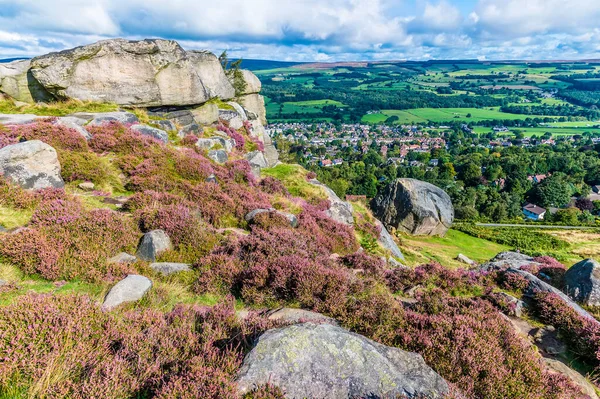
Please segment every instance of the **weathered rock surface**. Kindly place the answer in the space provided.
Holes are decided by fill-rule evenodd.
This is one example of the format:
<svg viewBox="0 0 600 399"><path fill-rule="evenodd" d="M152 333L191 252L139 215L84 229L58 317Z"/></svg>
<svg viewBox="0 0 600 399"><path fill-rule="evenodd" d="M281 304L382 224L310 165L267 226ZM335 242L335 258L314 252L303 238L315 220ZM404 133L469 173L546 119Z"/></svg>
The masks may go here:
<svg viewBox="0 0 600 399"><path fill-rule="evenodd" d="M126 125L130 125L139 123L139 120L135 114L128 112L114 111L116 112L96 113L76 113L72 115L79 118L90 120L87 126L100 126L107 123L114 122L120 123Z"/></svg>
<svg viewBox="0 0 600 399"><path fill-rule="evenodd" d="M145 107L171 105L179 106L201 104L212 97L233 98L233 88L227 79L217 58L213 54L202 52L186 52L174 41L157 39L138 41L130 41L122 39L109 39L92 44L34 58L31 62L30 73L46 90L59 99L71 98L90 101L111 102L121 105L132 105Z"/></svg>
<svg viewBox="0 0 600 399"><path fill-rule="evenodd" d="M279 211L273 208L268 209L256 209L251 211L245 216L245 220L249 223L253 223L255 217L261 214L268 213L273 213L282 216L288 220L290 224L290 226L294 228L298 226L298 220L296 216L292 214Z"/></svg>
<svg viewBox="0 0 600 399"><path fill-rule="evenodd" d="M243 127L243 121L242 117L238 112L233 110L229 110L219 109L219 120L224 122L230 127L237 130Z"/></svg>
<svg viewBox="0 0 600 399"><path fill-rule="evenodd" d="M76 131L87 140L91 139L91 135L84 127L86 120L76 117L69 116L57 118L55 124L63 126L72 129Z"/></svg>
<svg viewBox="0 0 600 399"><path fill-rule="evenodd" d="M107 260L110 263L119 263L128 264L135 263L138 259L134 256L124 252L122 252Z"/></svg>
<svg viewBox="0 0 600 399"><path fill-rule="evenodd" d="M577 263L567 270L565 274L565 285L567 294L579 302L589 306L600 306L600 263L592 259L587 259Z"/></svg>
<svg viewBox="0 0 600 399"><path fill-rule="evenodd" d="M39 140L33 140L4 147L0 149L0 174L26 189L60 188L64 187L64 182L61 176L61 169L55 149Z"/></svg>
<svg viewBox="0 0 600 399"><path fill-rule="evenodd" d="M151 280L141 275L128 275L126 278L120 281L114 286L111 289L106 296L102 307L108 310L115 308L123 303L136 301L141 299L152 286Z"/></svg>
<svg viewBox="0 0 600 399"><path fill-rule="evenodd" d="M524 308L525 308L525 303L517 298L504 292L499 292L494 295L496 295L509 305L509 310L506 315L517 317L522 317Z"/></svg>
<svg viewBox="0 0 600 399"><path fill-rule="evenodd" d="M391 235L380 221L376 219L376 226L380 229L380 233L379 242L382 247L390 252L393 257L403 260L405 260L404 256L402 252L396 243Z"/></svg>
<svg viewBox="0 0 600 399"><path fill-rule="evenodd" d="M338 326L338 322L334 319L319 313L302 309L290 308L281 308L277 309L272 309L262 314L269 319L293 324L309 322L317 324L326 323Z"/></svg>
<svg viewBox="0 0 600 399"><path fill-rule="evenodd" d="M374 398L404 396L411 398L424 396L434 398L443 397L448 391L448 384L426 364L420 355L385 346L331 324L304 323L267 331L259 339L253 350L246 356L238 376L238 388L241 393L248 392L256 386L269 382L283 389L287 398L311 398L330 399L364 397Z"/></svg>
<svg viewBox="0 0 600 399"><path fill-rule="evenodd" d="M89 191L93 191L95 188L95 187L94 183L90 182L83 182L78 185L78 186L81 190L89 192Z"/></svg>
<svg viewBox="0 0 600 399"><path fill-rule="evenodd" d="M387 186L383 193L376 197L371 204L377 218L388 228L394 228L415 235L443 235L451 226L454 219L454 209L450 198L447 193L432 184L413 179L398 179Z"/></svg>
<svg viewBox="0 0 600 399"><path fill-rule="evenodd" d="M565 364L557 360L548 358L543 358L544 362L549 369L555 372L563 375L567 377L578 387L584 395L588 395L592 399L598 399L598 396L594 387L585 377Z"/></svg>
<svg viewBox="0 0 600 399"><path fill-rule="evenodd" d="M38 120L43 118L39 116L31 114L0 114L0 124L5 125L20 125L32 123Z"/></svg>
<svg viewBox="0 0 600 399"><path fill-rule="evenodd" d="M261 82L254 73L249 70L242 70L243 78L246 83L246 87L243 93L244 95L249 94L253 94L261 92Z"/></svg>
<svg viewBox="0 0 600 399"><path fill-rule="evenodd" d="M327 196L330 203L330 206L326 213L329 217L338 222L349 225L354 225L353 210L352 205L348 202L342 201L336 193L324 184L315 179L309 181L313 185L321 187L325 192Z"/></svg>
<svg viewBox="0 0 600 399"><path fill-rule="evenodd" d="M146 125L140 124L131 126L131 129L143 135L154 138L164 143L168 143L169 139L168 133L163 130L153 127Z"/></svg>
<svg viewBox="0 0 600 399"><path fill-rule="evenodd" d="M182 263L164 262L159 262L157 263L151 263L150 268L159 273L165 275L169 275L177 273L186 271L190 271L191 269L189 264Z"/></svg>
<svg viewBox="0 0 600 399"><path fill-rule="evenodd" d="M32 75L29 70L30 66L30 60L19 60L8 63L0 63L0 91L6 94L15 100L26 103L32 103L36 101L48 101L53 98Z"/></svg>
<svg viewBox="0 0 600 399"><path fill-rule="evenodd" d="M520 275L529 281L529 284L524 293L525 296L533 298L537 292L549 292L557 295L570 307L578 313L578 314L591 320L595 320L594 317L558 289L544 282L529 272L511 267L506 270L505 273L511 273Z"/></svg>
<svg viewBox="0 0 600 399"><path fill-rule="evenodd" d="M530 333L534 341L539 348L545 353L552 356L559 355L563 355L567 352L567 348L566 344L559 339L558 334L556 330L553 326L544 326L546 327L537 328L533 329Z"/></svg>
<svg viewBox="0 0 600 399"><path fill-rule="evenodd" d="M239 97L239 102L246 111L249 120L258 120L263 125L267 124L265 103L263 95L255 94L250 94Z"/></svg>
<svg viewBox="0 0 600 399"><path fill-rule="evenodd" d="M217 105L213 103L207 103L190 111L192 115L195 122L200 125L210 125L214 123L218 122L219 116L219 110Z"/></svg>
<svg viewBox="0 0 600 399"><path fill-rule="evenodd" d="M138 246L137 253L138 258L146 261L155 262L158 255L164 251L172 249L172 244L168 235L162 230L154 230L147 233L142 237Z"/></svg>
<svg viewBox="0 0 600 399"><path fill-rule="evenodd" d="M492 271L505 270L510 267L517 269L519 269L524 266L533 265L540 265L540 263L534 261L534 258L525 254L520 253L516 252L506 251L508 252L502 252L497 255L491 260L481 265L479 269L483 271Z"/></svg>
<svg viewBox="0 0 600 399"><path fill-rule="evenodd" d="M228 160L228 156L226 151L221 149L217 150L212 150L208 152L208 157L215 162L219 164L223 164L227 162Z"/></svg>
<svg viewBox="0 0 600 399"><path fill-rule="evenodd" d="M196 141L196 146L202 149L206 150L210 150L214 148L224 149L228 153L232 151L235 146L235 140L218 136L215 136L210 138L199 138L197 142Z"/></svg>

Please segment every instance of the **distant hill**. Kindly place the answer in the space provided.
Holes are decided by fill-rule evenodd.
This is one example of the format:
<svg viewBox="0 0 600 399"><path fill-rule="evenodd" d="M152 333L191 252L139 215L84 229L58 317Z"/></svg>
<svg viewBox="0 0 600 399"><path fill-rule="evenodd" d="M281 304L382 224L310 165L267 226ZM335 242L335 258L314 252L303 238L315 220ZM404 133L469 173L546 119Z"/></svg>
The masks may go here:
<svg viewBox="0 0 600 399"><path fill-rule="evenodd" d="M276 61L268 60L246 59L242 59L242 68L252 70L262 70L278 68L282 68L299 65L304 63L298 62L294 62Z"/></svg>
<svg viewBox="0 0 600 399"><path fill-rule="evenodd" d="M26 58L21 57L19 58L14 58L0 59L0 63L6 63L19 60L28 59Z"/></svg>

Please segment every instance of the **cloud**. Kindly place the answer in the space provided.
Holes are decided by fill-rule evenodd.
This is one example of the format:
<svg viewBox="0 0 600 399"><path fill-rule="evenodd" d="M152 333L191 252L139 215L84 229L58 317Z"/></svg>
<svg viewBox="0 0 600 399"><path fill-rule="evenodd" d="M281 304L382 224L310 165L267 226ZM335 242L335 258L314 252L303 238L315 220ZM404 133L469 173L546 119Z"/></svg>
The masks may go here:
<svg viewBox="0 0 600 399"><path fill-rule="evenodd" d="M32 56L113 37L132 38L160 37L178 40L185 48L203 48L218 52L226 49L235 57L309 61L320 60L463 58L600 58L600 35L596 21L600 18L600 2L596 0L270 0L221 0L217 2L205 0L0 0L0 58L19 56Z"/></svg>

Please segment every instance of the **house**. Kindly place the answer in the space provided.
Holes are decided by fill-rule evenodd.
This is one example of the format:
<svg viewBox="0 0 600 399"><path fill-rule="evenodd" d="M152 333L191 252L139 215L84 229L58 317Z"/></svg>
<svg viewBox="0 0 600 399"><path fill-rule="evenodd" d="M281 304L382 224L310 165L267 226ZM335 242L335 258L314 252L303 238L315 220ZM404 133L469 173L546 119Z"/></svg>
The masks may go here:
<svg viewBox="0 0 600 399"><path fill-rule="evenodd" d="M523 213L528 219L537 221L542 220L543 220L546 213L546 209L541 207L534 204L528 203L523 208Z"/></svg>
<svg viewBox="0 0 600 399"><path fill-rule="evenodd" d="M332 161L328 159L324 159L320 161L320 166L323 167L328 167L332 166Z"/></svg>
<svg viewBox="0 0 600 399"><path fill-rule="evenodd" d="M540 183L548 177L548 175L544 174L540 174L536 175L532 175L528 176L528 179L529 181L535 183L533 184L538 184Z"/></svg>

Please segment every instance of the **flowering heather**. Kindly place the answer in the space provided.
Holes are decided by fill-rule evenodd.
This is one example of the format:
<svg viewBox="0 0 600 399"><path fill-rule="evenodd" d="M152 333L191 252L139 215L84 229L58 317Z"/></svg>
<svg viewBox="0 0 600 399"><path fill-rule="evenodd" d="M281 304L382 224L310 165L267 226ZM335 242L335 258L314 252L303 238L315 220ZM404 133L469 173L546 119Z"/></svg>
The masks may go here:
<svg viewBox="0 0 600 399"><path fill-rule="evenodd" d="M124 206L124 210L132 212L144 208L156 208L169 205L176 205L178 204L191 208L195 205L191 201L187 201L183 198L177 195L168 193L152 191L153 190L147 190L135 194L128 199Z"/></svg>
<svg viewBox="0 0 600 399"><path fill-rule="evenodd" d="M72 224L82 216L84 211L80 202L59 199L42 202L33 214L31 221L31 225L34 227L47 227L67 225Z"/></svg>
<svg viewBox="0 0 600 399"><path fill-rule="evenodd" d="M193 134L187 134L182 140L182 144L189 147L196 148L195 146L199 138L199 137Z"/></svg>
<svg viewBox="0 0 600 399"><path fill-rule="evenodd" d="M26 190L6 179L0 173L0 205L2 205L19 209L31 209L39 202L35 194Z"/></svg>
<svg viewBox="0 0 600 399"><path fill-rule="evenodd" d="M180 398L237 398L234 376L240 364L246 343L252 341L256 334L272 326L272 322L253 317L243 322L236 318L232 300L211 308L202 308L179 305L172 312L164 313L153 310L133 311L120 314L104 312L91 300L84 296L56 296L40 294L31 294L20 298L16 302L0 308L0 381L0 391L10 388L25 390L30 397L105 398L109 392L111 397Z"/></svg>
<svg viewBox="0 0 600 399"><path fill-rule="evenodd" d="M374 257L363 252L358 252L353 254L345 256L341 258L342 263L347 267L372 276L378 279L383 278L386 270L386 263L380 258Z"/></svg>
<svg viewBox="0 0 600 399"><path fill-rule="evenodd" d="M11 127L13 137L19 137L23 140L40 140L50 145L56 149L75 151L87 151L88 147L86 139L79 133L75 130L55 123L55 120L51 118L24 125L16 125Z"/></svg>
<svg viewBox="0 0 600 399"><path fill-rule="evenodd" d="M332 220L316 207L307 204L298 217L299 223L299 230L308 236L312 236L322 246L331 252L342 254L349 254L358 250L359 245L354 234L353 228L344 224Z"/></svg>
<svg viewBox="0 0 600 399"><path fill-rule="evenodd" d="M174 165L176 173L183 179L194 181L204 180L213 173L213 169L209 160L191 150L182 150L182 153L174 155Z"/></svg>
<svg viewBox="0 0 600 399"><path fill-rule="evenodd" d="M112 152L121 155L130 155L143 156L148 154L151 146L163 146L162 142L153 138L146 136L119 123L113 122L98 126L88 127L88 131L93 136L88 145L97 153Z"/></svg>
<svg viewBox="0 0 600 399"><path fill-rule="evenodd" d="M238 131L231 127L225 126L225 125L221 123L217 126L217 130L221 131L227 134L230 138L234 139L234 140L236 144L236 148L240 150L243 150L245 145L245 139L242 134L241 135Z"/></svg>
<svg viewBox="0 0 600 399"><path fill-rule="evenodd" d="M260 181L259 185L262 191L273 195L278 194L286 196L290 195L287 189L281 181L272 177L268 176Z"/></svg>

